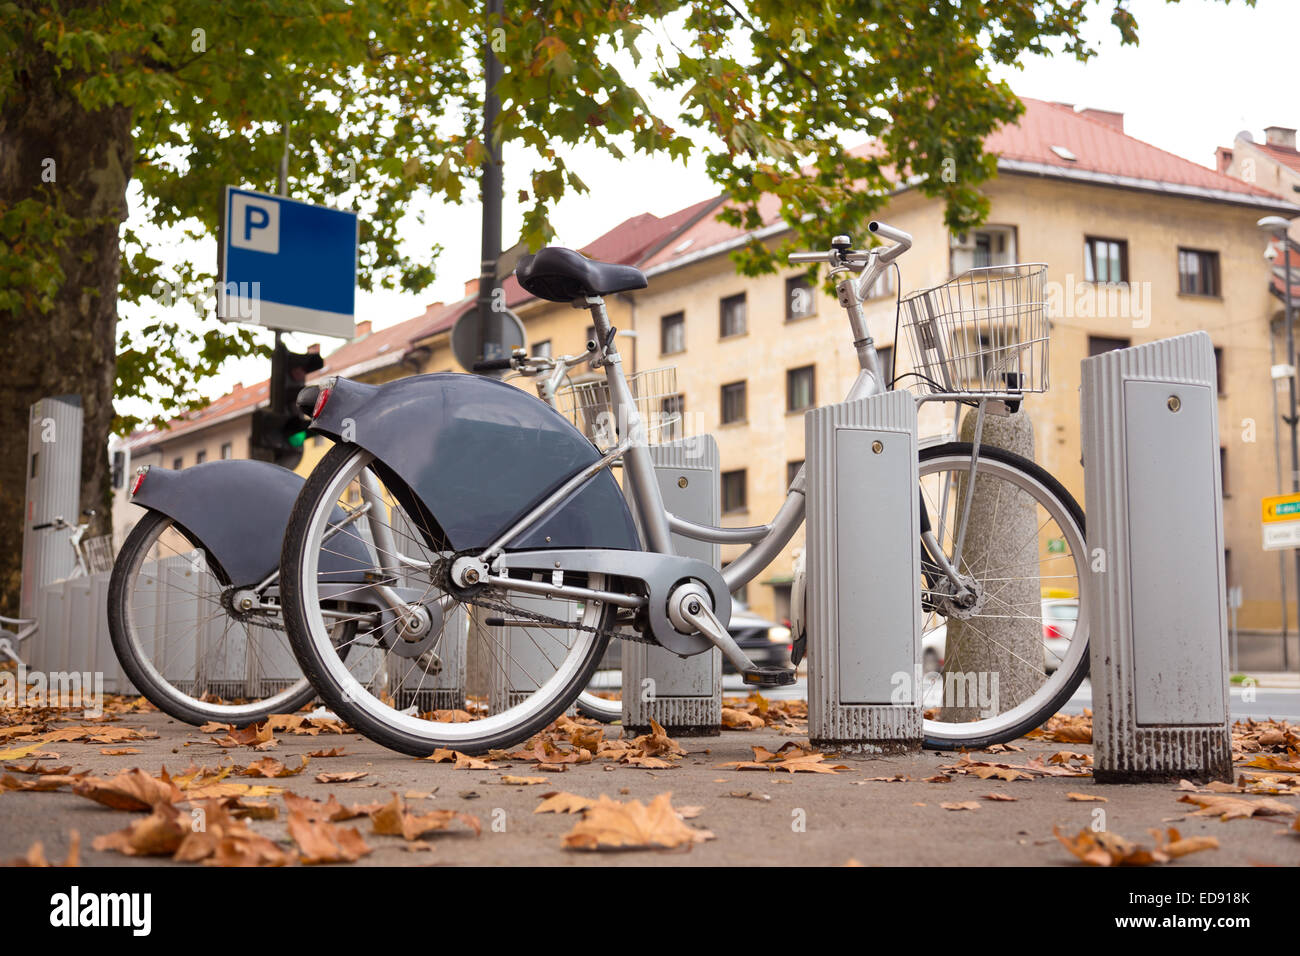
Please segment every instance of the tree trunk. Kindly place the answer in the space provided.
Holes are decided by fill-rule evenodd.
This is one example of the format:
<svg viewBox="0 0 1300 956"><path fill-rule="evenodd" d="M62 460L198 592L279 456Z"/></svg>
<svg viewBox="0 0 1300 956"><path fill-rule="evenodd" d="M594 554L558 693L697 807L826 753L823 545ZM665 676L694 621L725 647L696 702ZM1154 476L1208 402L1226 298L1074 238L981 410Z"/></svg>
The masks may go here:
<svg viewBox="0 0 1300 956"><path fill-rule="evenodd" d="M1040 612L1040 582L1034 562L1036 552L1020 555L1025 542L1034 539L1038 520L1035 499L999 479L977 475L960 570L974 569L977 578L983 575L991 596L984 612L968 622L956 617L948 618L944 672L945 702L939 720L962 722L1004 712L1031 697L1045 678ZM995 446L1034 460L1033 424L1023 408L1007 416L986 415L981 437L981 447ZM959 441L973 441L977 415L972 409L962 419ZM963 503L968 480L964 475L957 482L955 501Z"/></svg>
<svg viewBox="0 0 1300 956"><path fill-rule="evenodd" d="M17 290L25 301L0 313L0 447L0 613L17 614L25 502L29 405L47 395L80 394L84 413L80 506L98 511L91 534L111 530L108 443L114 412L116 321L120 265L119 228L127 213L126 190L132 170L132 117L123 106L89 113L72 96L80 78L56 74L46 54L27 50L13 90L0 111L0 241L10 256L32 261L48 256L41 270L32 269L31 279L43 281L42 272L56 261L65 275L50 308L42 309L35 284ZM51 253L48 233L52 225L64 241Z"/></svg>

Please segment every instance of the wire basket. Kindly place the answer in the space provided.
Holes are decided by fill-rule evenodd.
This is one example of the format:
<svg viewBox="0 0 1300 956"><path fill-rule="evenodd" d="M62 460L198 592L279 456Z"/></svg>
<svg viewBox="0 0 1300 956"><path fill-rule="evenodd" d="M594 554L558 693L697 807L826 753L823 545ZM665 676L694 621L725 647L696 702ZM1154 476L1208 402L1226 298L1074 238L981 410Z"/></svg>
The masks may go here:
<svg viewBox="0 0 1300 956"><path fill-rule="evenodd" d="M647 441L652 444L670 441L684 436L683 400L677 389L675 367L661 367L636 373L628 378L628 384L645 427ZM626 429L614 418L607 379L603 377L577 382L557 391L556 396L557 407L585 435L604 452L613 448Z"/></svg>
<svg viewBox="0 0 1300 956"><path fill-rule="evenodd" d="M955 393L1044 392L1048 387L1048 348L1049 330L1045 298L1046 263L1029 263L971 269L938 286L915 292L902 299L902 320L907 329L918 379L932 392Z"/></svg>
<svg viewBox="0 0 1300 956"><path fill-rule="evenodd" d="M82 550L86 560L88 572L93 574L112 570L114 562L113 540L111 534L85 538L81 543Z"/></svg>

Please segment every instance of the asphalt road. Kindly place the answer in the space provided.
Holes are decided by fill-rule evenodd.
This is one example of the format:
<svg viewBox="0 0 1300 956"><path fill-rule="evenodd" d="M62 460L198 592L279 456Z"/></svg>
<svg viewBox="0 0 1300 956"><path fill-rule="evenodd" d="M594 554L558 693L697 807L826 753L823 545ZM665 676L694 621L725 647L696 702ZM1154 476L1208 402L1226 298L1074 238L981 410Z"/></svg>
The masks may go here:
<svg viewBox="0 0 1300 956"><path fill-rule="evenodd" d="M343 804L388 801L393 793L406 795L413 811L449 809L475 814L485 824L479 837L465 830L423 838L433 852L412 852L402 837L373 835L367 820L353 822L374 851L355 865L590 865L605 864L778 866L788 864L1017 865L1074 865L1074 859L1052 834L1055 826L1072 835L1095 823L1099 809L1108 831L1149 843L1149 829L1177 825L1185 836L1215 836L1221 847L1179 859L1175 866L1284 864L1300 862L1300 834L1284 831L1284 817L1224 821L1196 816L1171 784L1099 787L1090 777L1039 777L1008 782L967 774L926 782L959 760L958 755L929 753L890 757L846 756L830 760L847 768L834 774L744 771L722 765L751 758L754 745L776 750L790 738L768 729L681 740L689 753L674 769L642 769L598 761L550 774L522 761L489 770L469 770L395 754L354 734L311 737L278 734L278 744L268 751L218 746L212 736L153 713L114 719L114 725L155 729L159 738L127 743L141 753L109 757L101 744L59 742L43 748L59 755L53 762L102 776L138 766L156 775L164 765L175 774L190 766L245 765L268 756L295 767L300 754L343 746L345 756L314 760L300 776L271 780L234 776L229 780L274 786L322 800L334 794ZM674 805L701 808L691 822L716 836L688 851L585 852L564 849L560 843L576 819L533 812L544 794L558 789L583 796L645 801L670 791ZM64 790L53 792L0 792L0 862L24 854L35 839L43 841L49 859L60 859L73 829L80 831L85 865L183 865L90 849L92 838L122 829L140 815L115 811ZM1024 751L973 757L1018 765L1063 750L1089 754L1091 746L1021 740ZM259 833L290 847L281 795L264 798L279 809L278 818L249 824ZM317 783L317 772L365 771L363 779L347 783ZM541 785L516 785L506 776L543 777ZM1101 797L1107 802L1078 802L1070 793ZM947 810L942 804L974 803L975 809ZM1300 797L1279 797L1290 806L1300 806Z"/></svg>

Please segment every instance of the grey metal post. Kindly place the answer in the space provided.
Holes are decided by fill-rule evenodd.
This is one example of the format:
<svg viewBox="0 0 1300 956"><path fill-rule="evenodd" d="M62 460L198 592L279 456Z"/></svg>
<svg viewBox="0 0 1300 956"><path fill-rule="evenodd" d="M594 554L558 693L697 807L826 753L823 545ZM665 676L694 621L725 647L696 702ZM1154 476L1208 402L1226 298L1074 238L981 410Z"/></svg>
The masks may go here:
<svg viewBox="0 0 1300 956"><path fill-rule="evenodd" d="M27 482L24 513L20 615L28 619L37 615L40 589L54 581L69 577L75 566L74 552L67 541L72 531L51 529L33 530L33 525L47 523L59 515L74 526L80 519L80 489L83 412L79 394L40 399L31 406L27 455Z"/></svg>
<svg viewBox="0 0 1300 956"><path fill-rule="evenodd" d="M809 736L813 744L863 752L903 752L920 749L922 734L919 651L921 621L917 422L914 398L901 390L816 409L805 414L808 489L807 562Z"/></svg>
<svg viewBox="0 0 1300 956"><path fill-rule="evenodd" d="M1231 780L1221 476L1219 458L1215 359L1209 334L1197 332L1082 360L1082 411L1089 573L1084 580L1081 619L1090 622L1096 776L1098 784L1181 778Z"/></svg>
<svg viewBox="0 0 1300 956"><path fill-rule="evenodd" d="M639 733L648 729L652 718L672 734L682 737L720 734L722 685L721 656L716 648L685 659L663 648L632 642L622 642L622 703L624 728ZM709 435L649 446L664 504L671 513L697 523L717 525L720 508L720 459L716 441ZM706 561L720 568L721 549L719 544L691 540L675 534L670 538L676 554Z"/></svg>

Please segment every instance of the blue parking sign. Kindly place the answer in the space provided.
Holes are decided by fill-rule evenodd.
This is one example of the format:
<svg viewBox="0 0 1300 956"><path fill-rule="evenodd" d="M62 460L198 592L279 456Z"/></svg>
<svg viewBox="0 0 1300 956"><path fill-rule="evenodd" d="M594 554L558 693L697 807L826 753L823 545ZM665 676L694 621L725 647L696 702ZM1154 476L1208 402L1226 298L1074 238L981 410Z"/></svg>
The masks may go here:
<svg viewBox="0 0 1300 956"><path fill-rule="evenodd" d="M350 339L354 333L355 284L358 236L357 214L228 186L225 192L220 249L218 316L223 320L248 323L281 330L311 332Z"/></svg>

